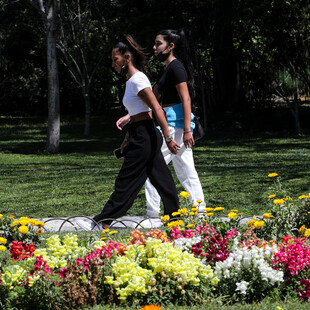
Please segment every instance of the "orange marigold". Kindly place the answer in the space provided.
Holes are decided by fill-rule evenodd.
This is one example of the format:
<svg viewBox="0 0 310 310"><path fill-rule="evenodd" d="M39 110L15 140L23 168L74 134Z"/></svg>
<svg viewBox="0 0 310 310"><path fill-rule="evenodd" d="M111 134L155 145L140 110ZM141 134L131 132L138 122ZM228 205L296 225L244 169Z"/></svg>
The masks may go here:
<svg viewBox="0 0 310 310"><path fill-rule="evenodd" d="M139 310L162 310L162 308L156 305L152 304L153 305L146 305L142 308Z"/></svg>

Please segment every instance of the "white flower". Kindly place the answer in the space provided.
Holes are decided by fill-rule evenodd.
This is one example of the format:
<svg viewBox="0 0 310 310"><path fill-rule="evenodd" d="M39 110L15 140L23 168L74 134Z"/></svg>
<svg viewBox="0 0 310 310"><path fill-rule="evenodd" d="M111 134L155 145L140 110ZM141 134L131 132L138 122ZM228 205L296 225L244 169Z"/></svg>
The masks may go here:
<svg viewBox="0 0 310 310"><path fill-rule="evenodd" d="M224 278L236 278L236 281L241 280L240 275L242 270L246 270L253 273L259 272L263 281L266 281L273 285L277 282L283 282L283 272L272 269L272 268L266 260L267 256L271 257L275 250L275 248L271 247L266 247L267 251L265 251L255 246L250 249L246 248L235 248L233 252L231 252L229 256L225 261L216 263L214 270L216 274L219 279ZM244 283L242 281L236 283Z"/></svg>
<svg viewBox="0 0 310 310"><path fill-rule="evenodd" d="M177 248L181 248L184 252L184 250L186 251L190 249L191 251L192 245L199 243L201 241L201 237L194 237L192 238L181 238L174 240L174 247Z"/></svg>
<svg viewBox="0 0 310 310"><path fill-rule="evenodd" d="M240 293L245 295L246 293L247 288L249 284L249 282L245 281L240 281L242 282L237 282L236 285L237 286L235 291L240 291Z"/></svg>
<svg viewBox="0 0 310 310"><path fill-rule="evenodd" d="M230 278L230 272L227 268L225 271L224 269L223 276L225 278Z"/></svg>

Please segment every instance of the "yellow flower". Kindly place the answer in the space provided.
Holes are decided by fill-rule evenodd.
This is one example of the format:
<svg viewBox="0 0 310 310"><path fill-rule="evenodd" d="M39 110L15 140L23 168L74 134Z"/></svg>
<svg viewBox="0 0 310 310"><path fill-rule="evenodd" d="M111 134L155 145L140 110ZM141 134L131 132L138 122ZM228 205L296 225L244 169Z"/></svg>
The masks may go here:
<svg viewBox="0 0 310 310"><path fill-rule="evenodd" d="M110 231L109 233L110 235L115 234L119 231Z"/></svg>
<svg viewBox="0 0 310 310"><path fill-rule="evenodd" d="M281 205L285 203L284 199L275 199L273 202L276 204Z"/></svg>
<svg viewBox="0 0 310 310"><path fill-rule="evenodd" d="M4 244L7 243L7 239L3 237L0 237L0 243Z"/></svg>
<svg viewBox="0 0 310 310"><path fill-rule="evenodd" d="M215 213L209 212L208 212L207 215L209 217L210 217Z"/></svg>
<svg viewBox="0 0 310 310"><path fill-rule="evenodd" d="M107 239L107 237L102 237L103 238L99 239L103 241Z"/></svg>
<svg viewBox="0 0 310 310"><path fill-rule="evenodd" d="M20 233L25 234L29 231L28 227L26 226L20 226L18 230Z"/></svg>
<svg viewBox="0 0 310 310"><path fill-rule="evenodd" d="M170 216L168 215L166 215L162 217L161 218L162 223L165 223L170 220Z"/></svg>
<svg viewBox="0 0 310 310"><path fill-rule="evenodd" d="M179 221L173 221L167 224L167 227L170 229L174 228L173 227L185 225L183 224L185 223L181 220L177 220Z"/></svg>
<svg viewBox="0 0 310 310"><path fill-rule="evenodd" d="M213 211L215 211L215 212L224 210L226 208L220 207L216 207L216 209L215 207Z"/></svg>
<svg viewBox="0 0 310 310"><path fill-rule="evenodd" d="M173 211L172 216L176 217L174 216L180 215L180 212L174 212Z"/></svg>
<svg viewBox="0 0 310 310"><path fill-rule="evenodd" d="M307 229L304 233L305 238L306 237L310 237L310 229Z"/></svg>
<svg viewBox="0 0 310 310"><path fill-rule="evenodd" d="M29 224L33 226L37 226L37 220L35 219L30 219L29 222Z"/></svg>
<svg viewBox="0 0 310 310"><path fill-rule="evenodd" d="M188 192L184 191L183 190L180 194L181 197L184 198L188 198L190 196Z"/></svg>
<svg viewBox="0 0 310 310"><path fill-rule="evenodd" d="M196 212L190 212L189 215L192 216L196 215L198 213Z"/></svg>
<svg viewBox="0 0 310 310"><path fill-rule="evenodd" d="M25 226L29 223L29 219L27 219L23 218L25 219L20 219L19 223L23 226Z"/></svg>
<svg viewBox="0 0 310 310"><path fill-rule="evenodd" d="M110 231L110 230L111 229L107 228L103 230L102 233L104 235Z"/></svg>
<svg viewBox="0 0 310 310"><path fill-rule="evenodd" d="M258 228L264 226L265 222L261 220L262 221L256 221L254 224L255 227Z"/></svg>
<svg viewBox="0 0 310 310"><path fill-rule="evenodd" d="M267 175L269 176L267 177L273 178L278 176L278 174L276 173L271 173Z"/></svg>
<svg viewBox="0 0 310 310"><path fill-rule="evenodd" d="M307 229L305 225L302 225L299 229L299 234L303 235L306 230Z"/></svg>
<svg viewBox="0 0 310 310"><path fill-rule="evenodd" d="M273 195L269 195L268 198L271 199L276 197L276 195L272 194Z"/></svg>
<svg viewBox="0 0 310 310"><path fill-rule="evenodd" d="M45 225L45 223L40 221L37 221L37 226L40 227L44 227Z"/></svg>
<svg viewBox="0 0 310 310"><path fill-rule="evenodd" d="M27 217L21 217L20 220L25 220L29 221L30 219Z"/></svg>
<svg viewBox="0 0 310 310"><path fill-rule="evenodd" d="M178 223L179 226L183 226L184 225L184 221L183 220L179 220Z"/></svg>
<svg viewBox="0 0 310 310"><path fill-rule="evenodd" d="M228 215L228 218L233 219L235 219L237 215L238 214L234 212L230 212Z"/></svg>
<svg viewBox="0 0 310 310"><path fill-rule="evenodd" d="M264 213L266 214L263 214L263 218L269 219L274 217L273 216L273 215L268 213Z"/></svg>
<svg viewBox="0 0 310 310"><path fill-rule="evenodd" d="M169 222L167 225L168 228L170 229L174 227L178 226L178 225L177 221L172 221L173 222Z"/></svg>
<svg viewBox="0 0 310 310"><path fill-rule="evenodd" d="M197 200L198 203L202 203L204 201L200 200Z"/></svg>
<svg viewBox="0 0 310 310"><path fill-rule="evenodd" d="M16 221L14 220L11 225L11 227L15 227L18 223L19 225L19 221Z"/></svg>
<svg viewBox="0 0 310 310"><path fill-rule="evenodd" d="M187 216L189 211L185 208L181 209L179 209L178 212L179 212L181 216Z"/></svg>
<svg viewBox="0 0 310 310"><path fill-rule="evenodd" d="M206 212L210 212L213 211L213 208L206 208L205 210Z"/></svg>
<svg viewBox="0 0 310 310"><path fill-rule="evenodd" d="M307 198L309 197L305 195L301 195L300 197L299 195L299 199L302 199Z"/></svg>
<svg viewBox="0 0 310 310"><path fill-rule="evenodd" d="M198 210L198 208L193 207L191 211L193 212L197 212Z"/></svg>
<svg viewBox="0 0 310 310"><path fill-rule="evenodd" d="M14 219L14 215L10 215L9 217L10 219Z"/></svg>
<svg viewBox="0 0 310 310"><path fill-rule="evenodd" d="M2 245L0 245L0 251L5 251L6 249L6 247Z"/></svg>
<svg viewBox="0 0 310 310"><path fill-rule="evenodd" d="M238 213L238 210L234 209L230 210L230 212Z"/></svg>
<svg viewBox="0 0 310 310"><path fill-rule="evenodd" d="M4 218L3 217L2 213L1 215L0 213L0 219Z"/></svg>
<svg viewBox="0 0 310 310"><path fill-rule="evenodd" d="M185 227L190 228L194 226L194 224L189 224Z"/></svg>
<svg viewBox="0 0 310 310"><path fill-rule="evenodd" d="M253 219L248 222L248 227L253 228L255 223L257 220L255 219Z"/></svg>

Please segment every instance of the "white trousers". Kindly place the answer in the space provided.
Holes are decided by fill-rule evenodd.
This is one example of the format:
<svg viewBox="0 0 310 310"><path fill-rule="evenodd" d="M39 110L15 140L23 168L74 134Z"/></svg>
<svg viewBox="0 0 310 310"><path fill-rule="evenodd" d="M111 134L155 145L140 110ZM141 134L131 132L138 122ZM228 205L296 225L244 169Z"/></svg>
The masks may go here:
<svg viewBox="0 0 310 310"><path fill-rule="evenodd" d="M172 161L176 175L186 191L190 194L190 200L194 204L198 204L197 199L202 201L199 206L199 211L203 211L205 209L206 205L204 201L204 196L202 188L194 163L193 153L191 148L185 148L183 141L183 129L178 128L169 126L170 133L173 138L181 147L177 155L172 154L168 148L166 143L164 140L161 150L167 165ZM146 215L152 217L159 216L160 212L160 204L161 200L158 193L149 180L148 178L145 184L145 192L147 203L147 211Z"/></svg>

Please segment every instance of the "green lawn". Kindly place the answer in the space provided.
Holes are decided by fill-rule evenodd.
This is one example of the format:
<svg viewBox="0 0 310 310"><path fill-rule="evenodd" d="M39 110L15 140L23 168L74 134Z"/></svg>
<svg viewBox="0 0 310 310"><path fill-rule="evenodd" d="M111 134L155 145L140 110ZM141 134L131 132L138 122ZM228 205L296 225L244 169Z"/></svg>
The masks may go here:
<svg viewBox="0 0 310 310"><path fill-rule="evenodd" d="M61 154L53 155L44 152L46 133L46 123L33 118L0 118L0 213L34 217L48 217L82 215L95 215L100 211L112 192L115 178L121 166L121 160L114 159L112 152L122 140L124 133L119 132L115 127L118 114L114 112L101 119L97 118L93 119L92 134L89 138L83 138L83 121L78 119L63 120L61 128ZM235 208L247 215L260 214L267 210L266 200L272 181L266 176L272 172L276 172L281 176L284 187L290 190L293 197L310 193L310 149L309 134L298 136L285 132L268 132L252 133L247 130L208 131L204 140L200 140L194 148L196 167L202 183L208 207L221 206L228 208ZM143 189L128 214L141 215L145 213L145 199ZM176 179L178 191L184 190Z"/></svg>
<svg viewBox="0 0 310 310"><path fill-rule="evenodd" d="M239 310L296 310L305 310L309 309L309 303L296 303L289 302L285 303L281 302L277 303L268 303L263 302L258 304L249 304L243 305L239 304L228 306L221 305L217 305L217 304L213 302L209 303L199 306L180 306L180 307L173 305L165 307L162 307L162 310L173 310L177 309L184 310ZM90 309L95 310L129 310L129 308L125 306L124 307L110 306L105 305L103 306L97 306ZM130 308L130 310L141 310L141 306L136 308Z"/></svg>

